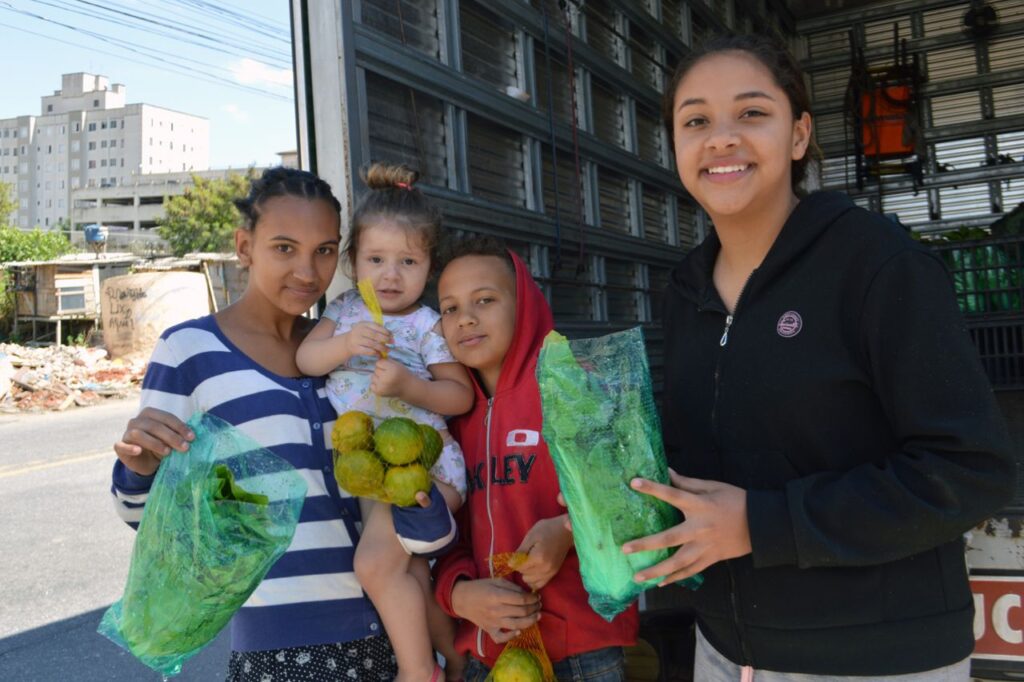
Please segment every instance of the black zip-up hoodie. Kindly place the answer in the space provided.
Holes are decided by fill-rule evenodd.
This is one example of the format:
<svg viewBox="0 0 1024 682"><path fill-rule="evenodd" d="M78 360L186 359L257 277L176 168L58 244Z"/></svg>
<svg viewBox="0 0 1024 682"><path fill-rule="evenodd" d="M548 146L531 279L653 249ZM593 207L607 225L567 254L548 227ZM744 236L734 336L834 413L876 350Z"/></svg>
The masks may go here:
<svg viewBox="0 0 1024 682"><path fill-rule="evenodd" d="M746 489L752 554L709 567L704 586L690 595L702 633L729 660L762 669L819 674L880 675L926 671L962 660L973 651L973 602L968 583L962 534L1009 502L1016 476L1008 435L954 299L949 277L941 261L887 220L854 205L844 194L822 192L805 197L793 211L763 262L746 284L731 320L713 284L712 270L721 242L712 234L674 270L666 297L664 436L670 464L683 475L726 482Z"/></svg>

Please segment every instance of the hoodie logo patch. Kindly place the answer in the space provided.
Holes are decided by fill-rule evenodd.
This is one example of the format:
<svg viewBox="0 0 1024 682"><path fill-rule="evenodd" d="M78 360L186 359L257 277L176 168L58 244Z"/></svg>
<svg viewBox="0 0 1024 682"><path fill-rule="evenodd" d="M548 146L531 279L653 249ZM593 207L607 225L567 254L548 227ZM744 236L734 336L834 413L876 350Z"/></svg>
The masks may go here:
<svg viewBox="0 0 1024 682"><path fill-rule="evenodd" d="M777 333L784 338L791 338L796 336L802 329L803 324L801 315L794 311L787 311L780 316L777 325Z"/></svg>
<svg viewBox="0 0 1024 682"><path fill-rule="evenodd" d="M539 441L539 434L536 430L518 429L507 432L506 447L530 447L538 445Z"/></svg>

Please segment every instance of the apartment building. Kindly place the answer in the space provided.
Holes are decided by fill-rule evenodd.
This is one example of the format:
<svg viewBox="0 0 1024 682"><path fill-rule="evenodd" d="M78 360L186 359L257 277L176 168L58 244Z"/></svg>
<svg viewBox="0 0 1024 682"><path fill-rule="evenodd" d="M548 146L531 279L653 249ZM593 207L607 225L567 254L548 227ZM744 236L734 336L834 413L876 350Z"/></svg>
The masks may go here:
<svg viewBox="0 0 1024 682"><path fill-rule="evenodd" d="M209 123L207 119L162 107L141 103L127 104L124 84L110 84L108 77L85 73L63 74L61 89L41 98L41 111L38 116L26 115L0 120L0 181L11 185L19 206L13 222L20 227L54 228L61 219L70 219L72 211L72 191L81 188L102 188L133 184L136 176L154 173L190 172L209 169Z"/></svg>

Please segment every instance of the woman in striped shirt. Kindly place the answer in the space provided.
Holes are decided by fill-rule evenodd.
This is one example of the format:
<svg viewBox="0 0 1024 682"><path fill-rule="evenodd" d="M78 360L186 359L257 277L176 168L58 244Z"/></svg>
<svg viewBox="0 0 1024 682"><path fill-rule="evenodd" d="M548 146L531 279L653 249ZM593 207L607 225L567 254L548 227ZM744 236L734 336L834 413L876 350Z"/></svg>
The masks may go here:
<svg viewBox="0 0 1024 682"><path fill-rule="evenodd" d="M161 458L186 452L193 436L184 423L195 411L206 411L220 417L295 466L307 483L308 492L291 546L232 620L232 651L227 680L393 680L396 671L392 649L375 611L353 573L353 556L358 537L359 505L338 488L333 476L330 433L336 415L325 395L323 377L304 377L295 364L296 349L315 323L303 316L324 293L337 267L340 231L340 205L325 182L305 171L274 167L253 183L249 196L236 202L246 222L234 235L240 264L248 269L248 285L241 299L218 313L174 326L163 334L154 351L143 384L140 413L130 421L116 451L112 490L120 515L135 528ZM427 507L395 511L395 530L428 553L442 549L454 539L454 527L446 506L435 490Z"/></svg>

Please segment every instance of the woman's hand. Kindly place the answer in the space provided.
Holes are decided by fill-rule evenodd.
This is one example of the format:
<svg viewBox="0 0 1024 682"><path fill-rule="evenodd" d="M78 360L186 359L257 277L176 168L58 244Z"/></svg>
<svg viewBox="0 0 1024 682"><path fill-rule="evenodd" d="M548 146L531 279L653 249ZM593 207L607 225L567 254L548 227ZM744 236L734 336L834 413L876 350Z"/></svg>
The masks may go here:
<svg viewBox="0 0 1024 682"><path fill-rule="evenodd" d="M500 644L508 641L539 620L541 607L539 595L525 591L517 585L503 579L458 580L452 590L451 601L452 609L458 617L468 620L488 633L495 643Z"/></svg>
<svg viewBox="0 0 1024 682"><path fill-rule="evenodd" d="M358 356L371 356L382 357L387 353L388 344L392 343L392 335L384 326L371 322L361 322L352 326L350 330L343 335L345 340L346 350L349 357Z"/></svg>
<svg viewBox="0 0 1024 682"><path fill-rule="evenodd" d="M412 380L418 380L417 376L399 362L391 359L382 358L376 362L374 372L371 378L370 389L375 395L382 397L394 397L405 400L406 389Z"/></svg>
<svg viewBox="0 0 1024 682"><path fill-rule="evenodd" d="M527 553L528 557L517 569L524 581L532 590L537 591L543 587L558 573L573 542L572 534L565 527L567 513L559 516L540 520L527 533L517 551Z"/></svg>
<svg viewBox="0 0 1024 682"><path fill-rule="evenodd" d="M622 548L624 553L675 547L679 548L671 557L636 574L634 580L641 582L654 578L662 578L659 587L684 579L698 573L716 562L745 555L752 551L747 519L746 490L724 483L683 477L670 469L671 487L643 479L635 479L630 483L633 489L665 501L683 512L685 521L660 533L628 542Z"/></svg>
<svg viewBox="0 0 1024 682"><path fill-rule="evenodd" d="M144 476L152 475L158 468L161 460L175 450L181 452L187 451L189 442L195 439L195 434L177 417L167 412L153 408L147 407L129 421L122 438L113 446L118 459L129 469L135 473Z"/></svg>

